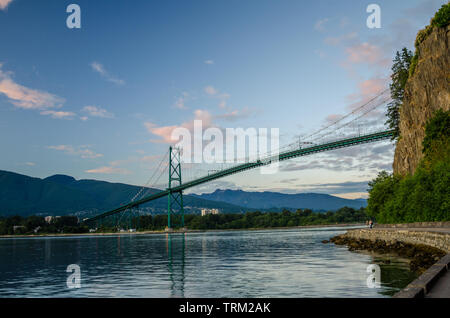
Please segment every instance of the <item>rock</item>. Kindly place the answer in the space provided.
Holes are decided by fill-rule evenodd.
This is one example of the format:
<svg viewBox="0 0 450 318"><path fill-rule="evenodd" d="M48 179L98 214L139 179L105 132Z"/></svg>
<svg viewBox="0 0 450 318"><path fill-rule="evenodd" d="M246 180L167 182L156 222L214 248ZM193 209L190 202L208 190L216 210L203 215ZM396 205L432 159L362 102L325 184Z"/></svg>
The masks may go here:
<svg viewBox="0 0 450 318"><path fill-rule="evenodd" d="M364 239L351 237L344 234L330 238L330 241L337 245L343 245L347 246L349 251L367 250L382 254L393 253L401 257L405 257L410 259L410 270L420 274L433 265L437 261L441 259L446 253L439 249L421 244L412 244L395 241L385 241L377 239L375 241ZM384 260L383 264L390 264L390 260Z"/></svg>
<svg viewBox="0 0 450 318"><path fill-rule="evenodd" d="M413 74L408 80L405 88L404 101L400 111L400 138L396 147L393 168L395 174L405 175L414 173L419 163L423 156L422 149L422 144L425 134L425 125L435 111L441 108L445 111L450 110L450 90L448 89L450 74L450 56L449 45L450 25L442 28L434 27L433 30L419 46L417 50L419 53L418 63Z"/></svg>

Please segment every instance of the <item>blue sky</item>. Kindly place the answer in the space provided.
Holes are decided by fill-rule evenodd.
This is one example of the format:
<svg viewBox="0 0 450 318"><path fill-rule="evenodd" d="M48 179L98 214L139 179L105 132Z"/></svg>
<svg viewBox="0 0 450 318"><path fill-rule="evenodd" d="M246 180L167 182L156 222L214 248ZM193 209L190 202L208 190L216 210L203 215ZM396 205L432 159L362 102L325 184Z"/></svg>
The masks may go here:
<svg viewBox="0 0 450 318"><path fill-rule="evenodd" d="M417 31L427 25L436 10L447 1L431 0L376 1L285 1L250 0L190 1L131 1L81 0L61 1L0 0L0 169L43 178L58 173L72 175L78 179L87 178L141 185L147 181L169 144L165 142L169 129L201 119L216 127L280 128L281 144L288 143L298 136L316 130L340 114L344 114L386 87L393 54L404 46L411 48ZM381 169L392 169L393 144L386 142L357 149L342 150L285 163L277 175L263 176L257 171L229 177L192 191L209 192L217 188L295 192L322 192L347 197L363 197L367 182ZM381 6L382 29L368 29L366 8L371 2ZM81 7L81 29L68 29L66 7L74 2Z"/></svg>

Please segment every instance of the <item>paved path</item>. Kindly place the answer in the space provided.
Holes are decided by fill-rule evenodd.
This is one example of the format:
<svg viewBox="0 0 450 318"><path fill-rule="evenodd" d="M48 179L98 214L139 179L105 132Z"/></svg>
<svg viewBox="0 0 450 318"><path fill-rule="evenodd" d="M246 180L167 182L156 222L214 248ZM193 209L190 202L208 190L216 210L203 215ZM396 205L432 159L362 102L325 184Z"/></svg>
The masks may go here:
<svg viewBox="0 0 450 318"><path fill-rule="evenodd" d="M447 273L443 275L445 276L440 277L438 281L434 284L430 291L426 294L425 298L450 298L450 271L447 271Z"/></svg>
<svg viewBox="0 0 450 318"><path fill-rule="evenodd" d="M399 227L395 227L397 228L391 227L387 227L377 226L372 229L381 230L390 230L395 231L404 230L409 231L428 232L435 232L439 233L450 234L450 228L447 227L443 228L419 228Z"/></svg>

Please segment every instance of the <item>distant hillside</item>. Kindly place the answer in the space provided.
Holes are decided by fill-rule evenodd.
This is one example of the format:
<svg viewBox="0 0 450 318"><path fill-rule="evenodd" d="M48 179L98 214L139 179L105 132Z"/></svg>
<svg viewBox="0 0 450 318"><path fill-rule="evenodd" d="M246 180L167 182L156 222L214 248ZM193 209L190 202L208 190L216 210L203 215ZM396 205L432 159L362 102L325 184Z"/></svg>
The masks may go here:
<svg viewBox="0 0 450 318"><path fill-rule="evenodd" d="M304 209L306 208L318 211L322 210L327 211L334 211L345 206L358 209L367 205L366 200L361 199L353 200L345 199L325 194L306 193L296 194L287 194L272 192L248 192L240 190L217 190L214 192L209 194L195 195L199 198L215 201L219 201L250 208L260 209L283 208L297 209L300 208Z"/></svg>
<svg viewBox="0 0 450 318"><path fill-rule="evenodd" d="M43 179L35 178L15 173L0 170L0 215L12 215L16 214L25 216L35 214L56 215L77 214L87 216L112 209L129 202L134 195L139 191L141 187L117 183L92 180L76 180L72 177L63 175L56 175ZM186 213L198 213L200 208L217 208L224 212L231 213L245 212L249 209L222 202L210 201L192 196L186 194L184 201ZM145 204L141 208L150 213L165 213L167 209L167 198L162 198ZM159 191L158 189L148 189L149 194Z"/></svg>

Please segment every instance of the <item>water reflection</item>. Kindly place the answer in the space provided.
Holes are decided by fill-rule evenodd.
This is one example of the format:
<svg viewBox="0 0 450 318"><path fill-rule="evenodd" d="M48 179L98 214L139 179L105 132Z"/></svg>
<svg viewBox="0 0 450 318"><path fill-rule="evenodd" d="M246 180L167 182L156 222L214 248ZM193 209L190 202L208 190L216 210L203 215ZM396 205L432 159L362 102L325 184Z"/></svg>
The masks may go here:
<svg viewBox="0 0 450 318"><path fill-rule="evenodd" d="M180 234L172 233L156 235L124 235L59 238L0 239L0 297L243 297L388 297L416 278L408 269L408 263L397 258L350 252L344 247L337 247L332 244L321 244L322 240L343 233L345 229L326 229L304 230L290 230L214 232ZM68 289L66 285L67 276L66 269L69 264L78 264L81 269L81 289ZM382 289L369 289L366 284L368 264L380 264Z"/></svg>
<svg viewBox="0 0 450 318"><path fill-rule="evenodd" d="M171 282L171 297L184 297L185 267L185 245L186 235L185 233L179 234L173 234L170 233L166 234L168 265L169 278Z"/></svg>

